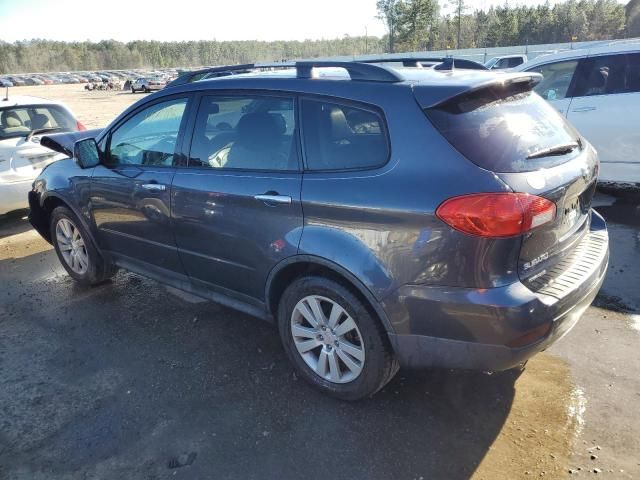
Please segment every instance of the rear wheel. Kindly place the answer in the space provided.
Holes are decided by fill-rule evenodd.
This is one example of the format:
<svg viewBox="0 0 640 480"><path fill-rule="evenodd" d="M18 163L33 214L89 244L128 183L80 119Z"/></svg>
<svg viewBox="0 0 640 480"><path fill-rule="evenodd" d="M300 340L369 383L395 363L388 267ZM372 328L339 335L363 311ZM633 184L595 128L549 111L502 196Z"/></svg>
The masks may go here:
<svg viewBox="0 0 640 480"><path fill-rule="evenodd" d="M93 285L101 283L113 276L115 269L111 264L105 261L94 246L90 237L74 213L67 208L62 206L54 209L51 216L50 232L52 241L59 260L70 276L80 283L88 285Z"/></svg>
<svg viewBox="0 0 640 480"><path fill-rule="evenodd" d="M393 376L398 368L386 335L378 320L371 315L365 305L345 287L328 279L310 276L298 279L287 288L281 299L278 312L278 321L281 340L291 361L304 378L319 389L337 398L348 400L356 400L372 395L382 388Z"/></svg>

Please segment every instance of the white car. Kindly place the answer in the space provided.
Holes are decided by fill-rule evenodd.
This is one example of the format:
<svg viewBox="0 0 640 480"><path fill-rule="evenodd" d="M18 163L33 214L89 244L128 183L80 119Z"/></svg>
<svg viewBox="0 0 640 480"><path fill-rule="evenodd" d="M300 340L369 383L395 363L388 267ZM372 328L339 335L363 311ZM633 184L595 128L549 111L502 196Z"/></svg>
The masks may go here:
<svg viewBox="0 0 640 480"><path fill-rule="evenodd" d="M599 182L624 186L640 186L640 40L630 41L609 42L590 47L539 57L514 70L538 72L544 75L543 80L535 87L535 91L557 108L598 151L601 162Z"/></svg>
<svg viewBox="0 0 640 480"><path fill-rule="evenodd" d="M42 98L23 96L7 97L3 94L0 98L0 215L28 207L28 195L33 181L39 174L43 168L52 162L67 157L40 145L40 134L84 130L86 129L63 104Z"/></svg>
<svg viewBox="0 0 640 480"><path fill-rule="evenodd" d="M506 55L494 57L492 58L484 64L488 69L493 70L505 70L513 68L526 63L528 59L527 55L523 54L514 54L512 55Z"/></svg>

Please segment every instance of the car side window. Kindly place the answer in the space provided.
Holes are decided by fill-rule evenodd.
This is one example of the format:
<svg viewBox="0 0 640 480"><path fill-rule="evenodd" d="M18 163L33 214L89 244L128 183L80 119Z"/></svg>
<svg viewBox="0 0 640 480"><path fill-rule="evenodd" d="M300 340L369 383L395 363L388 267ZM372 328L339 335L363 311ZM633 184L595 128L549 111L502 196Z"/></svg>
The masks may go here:
<svg viewBox="0 0 640 480"><path fill-rule="evenodd" d="M304 149L307 169L313 171L364 169L382 166L387 162L390 152L385 125L381 114L370 109L337 103L310 99L302 99L302 120Z"/></svg>
<svg viewBox="0 0 640 480"><path fill-rule="evenodd" d="M627 55L628 61L627 65L625 82L626 92L640 92L640 53L635 53Z"/></svg>
<svg viewBox="0 0 640 480"><path fill-rule="evenodd" d="M299 169L299 165L295 138L296 124L294 107L295 103L293 97L247 95L245 96L206 96L202 98L196 119L190 153L190 166L224 169L271 170L278 171L295 171Z"/></svg>
<svg viewBox="0 0 640 480"><path fill-rule="evenodd" d="M109 166L129 165L150 166L172 166L179 131L187 103L187 98L181 98L155 104L137 113L131 117L111 133L106 160Z"/></svg>
<svg viewBox="0 0 640 480"><path fill-rule="evenodd" d="M560 100L566 98L567 94L569 88L578 64L578 60L567 61L551 63L532 68L528 72L536 72L543 75L542 81L534 87L534 91L547 100Z"/></svg>
<svg viewBox="0 0 640 480"><path fill-rule="evenodd" d="M615 55L607 55L592 57L585 60L581 66L577 78L575 97L603 95L621 93L627 93L634 90L630 90L627 82L628 78L627 74L631 71L629 63L629 59L630 55L622 54Z"/></svg>
<svg viewBox="0 0 640 480"><path fill-rule="evenodd" d="M518 57L513 57L508 59L508 67L511 68L515 67L523 63L523 62L522 58Z"/></svg>

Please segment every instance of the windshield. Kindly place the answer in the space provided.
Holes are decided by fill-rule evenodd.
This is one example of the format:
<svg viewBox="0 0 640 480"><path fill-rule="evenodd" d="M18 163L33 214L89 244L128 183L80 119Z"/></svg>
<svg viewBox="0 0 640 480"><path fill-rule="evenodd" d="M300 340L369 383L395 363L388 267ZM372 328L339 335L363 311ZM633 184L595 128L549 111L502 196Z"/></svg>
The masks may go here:
<svg viewBox="0 0 640 480"><path fill-rule="evenodd" d="M64 108L54 105L39 106L35 105L24 106L0 109L0 140L9 138L26 137L35 130L47 129L76 130L76 123L74 118Z"/></svg>
<svg viewBox="0 0 640 480"><path fill-rule="evenodd" d="M492 66L496 64L496 63L499 59L498 57L494 57L485 63L485 66L490 69Z"/></svg>
<svg viewBox="0 0 640 480"><path fill-rule="evenodd" d="M483 168L496 172L517 172L530 171L553 166L566 162L578 154L581 144L580 136L555 109L534 92L525 88L515 87L511 89L499 88L489 88L467 94L425 112L436 127L453 146L470 160Z"/></svg>

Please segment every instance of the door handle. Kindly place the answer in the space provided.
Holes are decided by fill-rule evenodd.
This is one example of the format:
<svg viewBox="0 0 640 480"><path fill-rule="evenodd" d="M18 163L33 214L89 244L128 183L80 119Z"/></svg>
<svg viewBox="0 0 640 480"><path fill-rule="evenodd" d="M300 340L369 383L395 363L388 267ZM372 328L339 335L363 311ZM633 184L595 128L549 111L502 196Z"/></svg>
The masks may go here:
<svg viewBox="0 0 640 480"><path fill-rule="evenodd" d="M596 110L596 107L594 106L586 106L584 107L578 107L573 109L572 112L576 113L587 112Z"/></svg>
<svg viewBox="0 0 640 480"><path fill-rule="evenodd" d="M262 194L260 195L254 195L254 199L261 201L267 204L292 204L292 199L290 196L273 194Z"/></svg>
<svg viewBox="0 0 640 480"><path fill-rule="evenodd" d="M149 191L165 191L166 189L166 185L162 184L154 183L150 183L146 184L142 184L141 187L142 188Z"/></svg>

